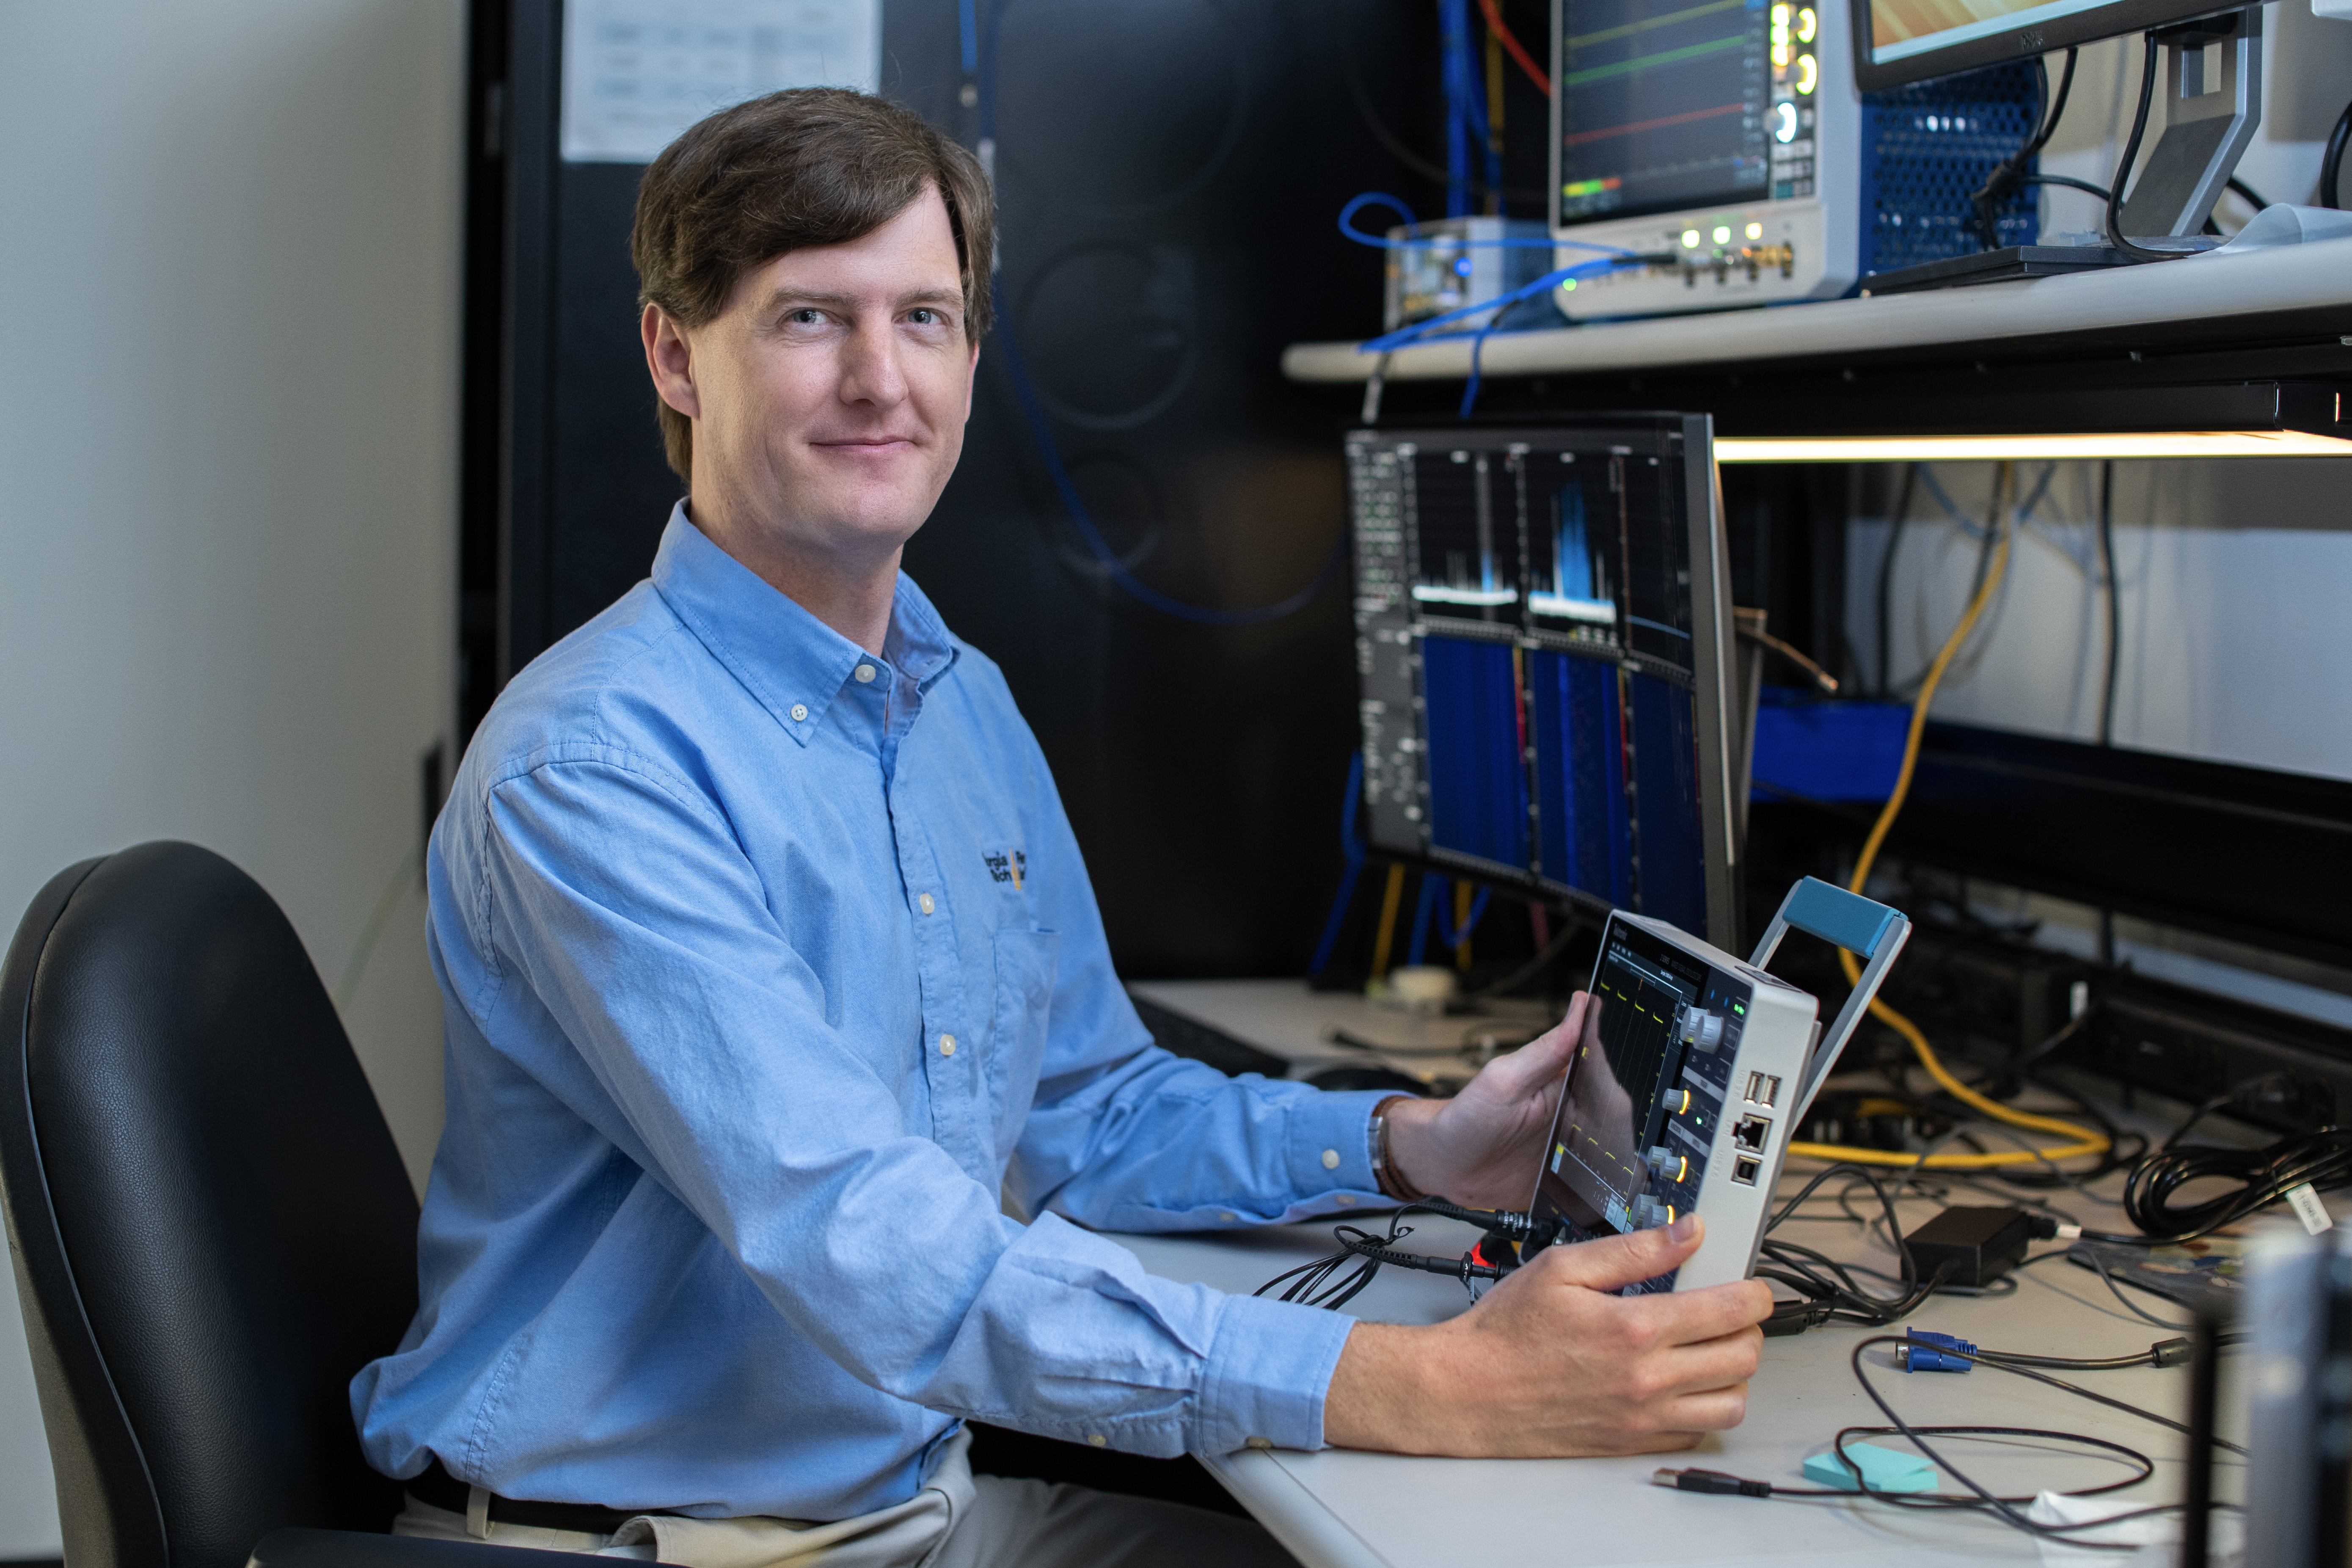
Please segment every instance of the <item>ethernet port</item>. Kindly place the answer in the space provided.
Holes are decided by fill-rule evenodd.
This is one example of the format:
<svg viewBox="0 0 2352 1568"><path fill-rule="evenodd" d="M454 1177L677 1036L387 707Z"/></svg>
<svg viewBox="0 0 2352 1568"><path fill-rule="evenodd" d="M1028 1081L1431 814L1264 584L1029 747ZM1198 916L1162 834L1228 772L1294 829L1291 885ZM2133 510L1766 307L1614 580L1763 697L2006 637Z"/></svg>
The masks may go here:
<svg viewBox="0 0 2352 1568"><path fill-rule="evenodd" d="M1769 1119L1750 1115L1738 1118L1733 1129L1733 1141L1739 1149L1759 1153L1765 1145L1770 1124Z"/></svg>
<svg viewBox="0 0 2352 1568"><path fill-rule="evenodd" d="M1730 1179L1734 1184L1752 1185L1756 1184L1761 1164L1760 1157L1750 1154L1741 1154L1735 1157Z"/></svg>

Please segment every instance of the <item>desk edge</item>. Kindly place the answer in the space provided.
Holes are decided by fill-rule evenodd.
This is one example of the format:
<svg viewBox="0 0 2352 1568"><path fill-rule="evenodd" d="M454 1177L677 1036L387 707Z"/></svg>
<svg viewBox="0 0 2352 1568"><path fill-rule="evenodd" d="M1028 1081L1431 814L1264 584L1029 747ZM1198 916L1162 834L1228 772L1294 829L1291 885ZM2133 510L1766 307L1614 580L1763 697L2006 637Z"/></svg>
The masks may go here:
<svg viewBox="0 0 2352 1568"><path fill-rule="evenodd" d="M1279 1462L1273 1453L1244 1448L1223 1456L1201 1456L1201 1462L1276 1540L1308 1568L1394 1568Z"/></svg>

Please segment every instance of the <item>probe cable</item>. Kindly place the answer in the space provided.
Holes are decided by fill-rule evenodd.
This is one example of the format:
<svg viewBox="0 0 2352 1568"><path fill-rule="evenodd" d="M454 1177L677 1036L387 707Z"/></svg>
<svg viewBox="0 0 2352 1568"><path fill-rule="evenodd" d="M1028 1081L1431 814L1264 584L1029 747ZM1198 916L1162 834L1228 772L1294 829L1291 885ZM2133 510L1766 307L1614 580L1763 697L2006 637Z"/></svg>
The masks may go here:
<svg viewBox="0 0 2352 1568"><path fill-rule="evenodd" d="M1856 1164L1953 1170L2046 1164L2063 1159L2105 1154L2114 1146L2109 1135L2076 1123L2006 1106L1967 1086L1946 1068L1919 1027L1880 998L1872 999L1868 1013L1906 1040L1933 1080L1950 1096L1993 1121L2026 1130L2057 1134L2073 1142L2037 1149L1916 1156L1899 1152L1802 1142L1788 1144L1789 1154ZM2000 585L2008 566L2015 530L2011 510L2000 505L2004 489L2013 502L2016 487L2012 465L2003 462L1995 474L1992 550L1976 594L1931 664L1916 695L1897 780L1856 861L1848 889L1859 895L1913 783L1929 710L1944 675ZM1852 952L1840 948L1839 960L1850 984L1859 984L1861 966Z"/></svg>
<svg viewBox="0 0 2352 1568"><path fill-rule="evenodd" d="M1252 1292L1260 1297L1288 1282L1277 1300L1339 1310L1368 1287L1384 1264L1459 1279L1467 1289L1474 1279L1499 1280L1508 1270L1484 1258L1487 1245L1514 1243L1533 1231L1531 1215L1513 1212L1467 1209L1442 1198L1431 1197L1401 1206L1391 1215L1387 1235L1380 1237L1353 1225L1339 1225L1333 1231L1339 1251L1283 1271ZM1412 1234L1413 1227L1401 1224L1405 1215L1418 1212L1463 1221L1486 1230L1486 1238L1455 1259L1398 1250L1393 1245ZM1351 1273L1339 1273L1352 1258L1359 1264Z"/></svg>

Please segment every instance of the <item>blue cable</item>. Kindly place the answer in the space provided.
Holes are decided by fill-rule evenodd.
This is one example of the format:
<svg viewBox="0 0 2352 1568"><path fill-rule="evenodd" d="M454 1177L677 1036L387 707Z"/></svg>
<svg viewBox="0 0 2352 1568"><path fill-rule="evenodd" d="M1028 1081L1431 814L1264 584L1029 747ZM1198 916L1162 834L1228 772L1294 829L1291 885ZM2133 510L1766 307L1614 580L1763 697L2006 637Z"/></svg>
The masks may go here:
<svg viewBox="0 0 2352 1568"><path fill-rule="evenodd" d="M1457 932L1454 928L1447 897L1454 887L1452 879L1424 872L1421 885L1407 963L1416 965L1423 964L1433 921L1436 934L1444 946L1454 949L1470 939L1488 905L1491 889L1479 888L1469 914Z"/></svg>
<svg viewBox="0 0 2352 1568"><path fill-rule="evenodd" d="M1618 247L1538 236L1507 236L1492 238L1474 238L1434 235L1392 239L1350 226L1352 218L1367 205L1384 205L1404 217L1407 226L1417 226L1419 221L1406 203L1386 193L1366 192L1353 198L1342 207L1338 222L1340 233L1354 243L1382 249L1405 249L1443 246L1464 247L1576 248L1618 257L1634 254Z"/></svg>
<svg viewBox="0 0 2352 1568"><path fill-rule="evenodd" d="M1468 23L1467 0L1440 0L1443 35L1442 52L1442 76L1447 104L1447 216L1469 216L1468 110L1463 95L1468 53Z"/></svg>
<svg viewBox="0 0 2352 1568"><path fill-rule="evenodd" d="M1442 943L1448 948L1456 948L1469 941L1487 907L1491 889L1482 887L1477 889L1469 912L1458 933L1452 927L1448 900L1440 900L1437 910L1437 933Z"/></svg>
<svg viewBox="0 0 2352 1568"><path fill-rule="evenodd" d="M1360 750L1351 755L1342 815L1341 845L1346 864L1339 888L1307 973L1321 974L1330 962L1345 916L1350 907L1358 879L1365 861L1365 852L1357 837L1356 825L1363 767L1362 754Z"/></svg>

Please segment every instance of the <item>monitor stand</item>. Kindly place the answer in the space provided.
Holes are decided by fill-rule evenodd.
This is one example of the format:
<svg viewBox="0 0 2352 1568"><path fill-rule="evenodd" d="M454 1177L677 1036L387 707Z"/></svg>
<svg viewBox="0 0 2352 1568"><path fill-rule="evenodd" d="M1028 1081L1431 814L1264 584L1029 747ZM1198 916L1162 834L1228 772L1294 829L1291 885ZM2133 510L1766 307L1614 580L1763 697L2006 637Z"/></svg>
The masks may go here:
<svg viewBox="0 0 2352 1568"><path fill-rule="evenodd" d="M2221 243L2200 233L2259 125L2261 107L2262 6L2256 5L2156 33L2162 48L2163 73L2136 181L2119 213L2122 233L2142 248L2193 253ZM1860 289L1867 296L2063 275L2125 264L2130 258L2112 247L2010 246L1864 278Z"/></svg>

